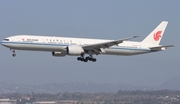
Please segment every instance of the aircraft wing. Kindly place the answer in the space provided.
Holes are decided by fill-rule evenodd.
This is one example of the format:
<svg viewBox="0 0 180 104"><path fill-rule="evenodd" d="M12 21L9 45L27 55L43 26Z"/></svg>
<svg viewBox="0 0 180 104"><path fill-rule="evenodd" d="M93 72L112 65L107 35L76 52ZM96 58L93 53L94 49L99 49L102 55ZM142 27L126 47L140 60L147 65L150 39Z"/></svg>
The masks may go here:
<svg viewBox="0 0 180 104"><path fill-rule="evenodd" d="M169 47L174 47L176 45L164 45L162 46L150 47L151 50L158 50L167 49Z"/></svg>
<svg viewBox="0 0 180 104"><path fill-rule="evenodd" d="M96 53L94 54L98 54L101 53L102 49L111 47L111 46L120 44L121 43L124 41L139 37L140 36L135 36L127 38L116 40L111 41L100 43L88 45L84 45L83 48L85 51L90 51Z"/></svg>

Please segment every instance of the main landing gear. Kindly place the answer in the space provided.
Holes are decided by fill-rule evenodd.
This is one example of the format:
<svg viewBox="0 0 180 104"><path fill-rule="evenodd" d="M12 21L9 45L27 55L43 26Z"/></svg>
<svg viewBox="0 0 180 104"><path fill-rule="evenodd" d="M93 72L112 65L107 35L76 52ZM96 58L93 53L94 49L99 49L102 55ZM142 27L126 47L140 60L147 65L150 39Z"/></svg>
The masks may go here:
<svg viewBox="0 0 180 104"><path fill-rule="evenodd" d="M95 62L97 61L95 57L94 59L92 55L91 55L85 58L84 59L84 55L81 55L81 57L78 57L77 60L80 61L86 62L90 61Z"/></svg>
<svg viewBox="0 0 180 104"><path fill-rule="evenodd" d="M16 56L15 51L14 49L9 49L13 52L12 56L15 57Z"/></svg>

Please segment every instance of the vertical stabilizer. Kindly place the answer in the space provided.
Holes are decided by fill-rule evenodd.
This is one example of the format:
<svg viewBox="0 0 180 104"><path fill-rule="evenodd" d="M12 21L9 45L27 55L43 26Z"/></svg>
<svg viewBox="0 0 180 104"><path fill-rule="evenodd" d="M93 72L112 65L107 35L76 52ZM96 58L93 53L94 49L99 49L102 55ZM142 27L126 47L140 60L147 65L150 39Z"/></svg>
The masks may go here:
<svg viewBox="0 0 180 104"><path fill-rule="evenodd" d="M159 44L163 36L163 34L165 30L168 23L167 21L162 21L148 36L141 42L144 43L145 43L157 45Z"/></svg>

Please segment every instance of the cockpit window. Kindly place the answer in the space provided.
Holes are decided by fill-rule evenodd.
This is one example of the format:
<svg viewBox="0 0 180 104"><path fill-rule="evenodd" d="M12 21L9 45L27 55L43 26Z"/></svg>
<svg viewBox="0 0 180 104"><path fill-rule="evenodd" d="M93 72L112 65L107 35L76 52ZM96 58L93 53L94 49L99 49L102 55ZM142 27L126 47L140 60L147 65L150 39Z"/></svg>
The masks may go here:
<svg viewBox="0 0 180 104"><path fill-rule="evenodd" d="M9 39L4 39L4 41L9 41Z"/></svg>

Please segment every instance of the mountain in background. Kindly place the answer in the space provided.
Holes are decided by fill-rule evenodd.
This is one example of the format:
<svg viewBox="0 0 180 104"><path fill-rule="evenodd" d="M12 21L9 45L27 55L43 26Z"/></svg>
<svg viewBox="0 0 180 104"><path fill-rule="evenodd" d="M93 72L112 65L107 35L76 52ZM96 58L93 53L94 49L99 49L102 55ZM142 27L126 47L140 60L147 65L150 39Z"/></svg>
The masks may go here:
<svg viewBox="0 0 180 104"><path fill-rule="evenodd" d="M180 90L180 77L169 80L163 83L157 87L138 86L136 86L128 84L121 84L103 83L83 82L79 82L61 83L52 83L40 85L28 85L14 84L10 83L0 82L0 93L33 93L31 92L38 93L53 93L53 94L61 92L79 92L96 93L102 92L109 93L107 92L115 93L119 91L120 90L144 90L161 90L165 89L172 90Z"/></svg>
<svg viewBox="0 0 180 104"><path fill-rule="evenodd" d="M153 89L148 87L142 86L135 86L126 84L119 84L103 83L104 84L89 82L79 82L73 83L75 82L67 83L52 83L41 85L26 85L14 84L1 82L0 85L0 93L17 93L15 92L22 93L33 93L31 92L38 93L51 93L68 92L86 92L91 93L106 92L110 92L115 93L119 91L120 90L151 90Z"/></svg>
<svg viewBox="0 0 180 104"><path fill-rule="evenodd" d="M158 89L163 89L176 90L180 90L180 77L176 77L178 78L174 78L170 80L165 82L158 86Z"/></svg>

